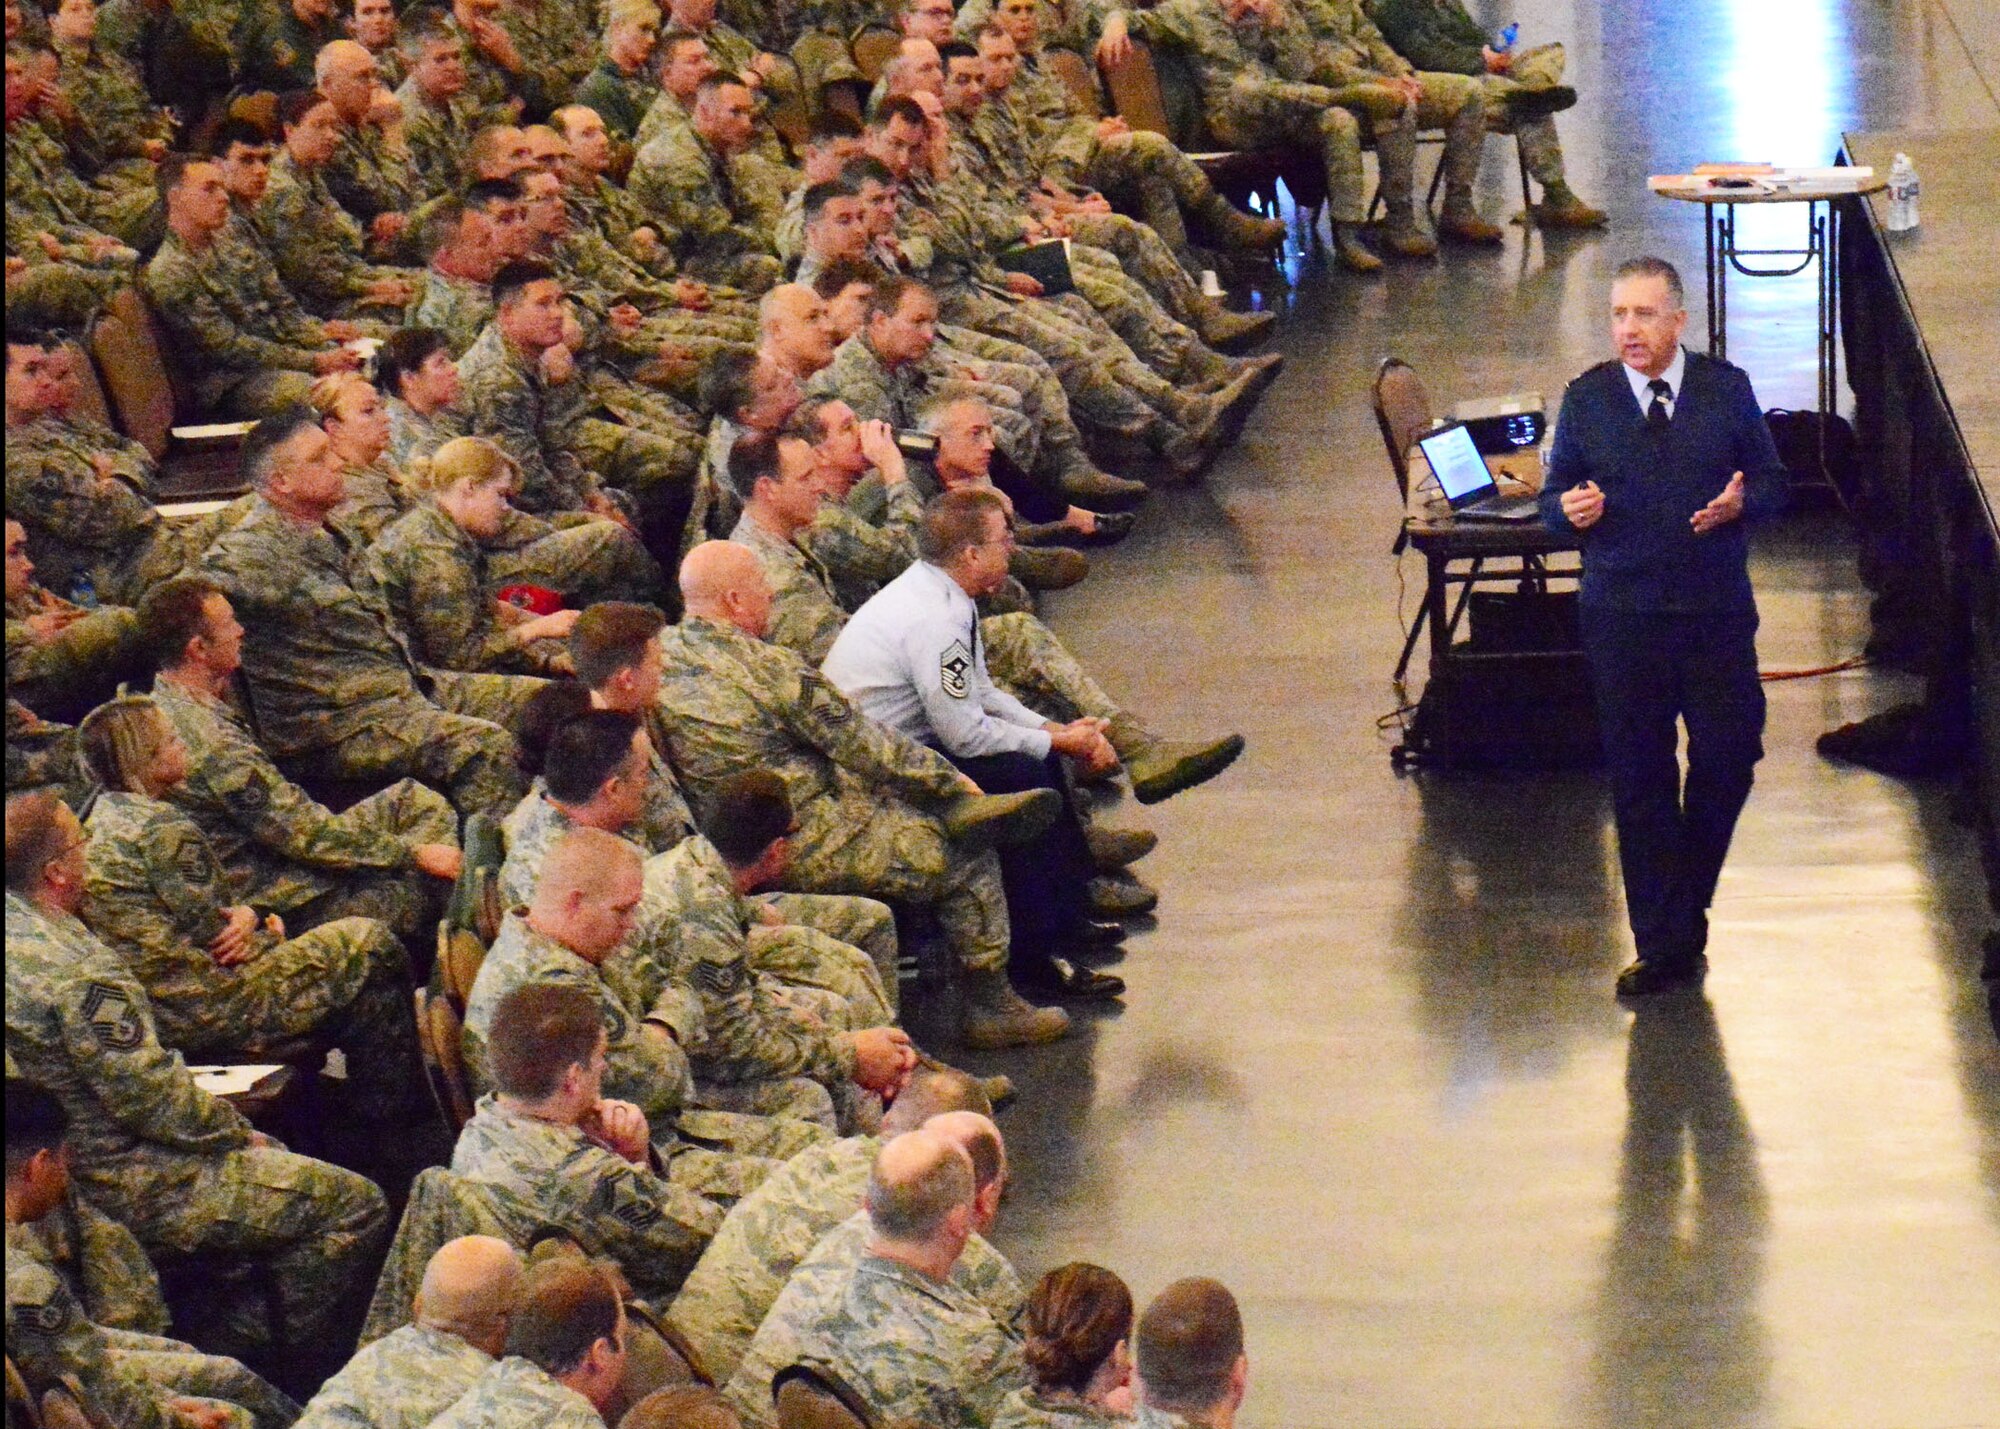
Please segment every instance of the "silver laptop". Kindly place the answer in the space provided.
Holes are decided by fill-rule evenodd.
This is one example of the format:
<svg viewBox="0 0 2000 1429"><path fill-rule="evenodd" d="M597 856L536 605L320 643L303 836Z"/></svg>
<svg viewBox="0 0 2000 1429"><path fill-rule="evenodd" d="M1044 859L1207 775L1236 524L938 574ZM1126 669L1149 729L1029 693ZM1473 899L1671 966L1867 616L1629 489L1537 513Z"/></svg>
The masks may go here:
<svg viewBox="0 0 2000 1429"><path fill-rule="evenodd" d="M1525 522L1539 520L1539 503L1534 495L1501 498L1495 476L1475 447L1470 431L1461 423L1441 428L1419 439L1419 444L1455 518L1478 521Z"/></svg>

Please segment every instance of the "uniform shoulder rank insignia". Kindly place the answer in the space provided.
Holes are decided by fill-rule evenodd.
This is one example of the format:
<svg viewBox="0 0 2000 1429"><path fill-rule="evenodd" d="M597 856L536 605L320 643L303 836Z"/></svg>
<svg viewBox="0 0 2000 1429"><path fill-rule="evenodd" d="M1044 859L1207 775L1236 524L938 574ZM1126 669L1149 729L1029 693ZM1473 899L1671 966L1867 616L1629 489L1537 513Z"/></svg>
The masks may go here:
<svg viewBox="0 0 2000 1429"><path fill-rule="evenodd" d="M70 1317L66 1304L61 1299L51 1299L36 1305L19 1305L14 1307L15 1317L21 1327L44 1336L53 1336L64 1328Z"/></svg>
<svg viewBox="0 0 2000 1429"><path fill-rule="evenodd" d="M697 963L692 972L693 979L702 991L720 996L731 994L743 984L745 969L743 963L738 960L723 962L704 960Z"/></svg>
<svg viewBox="0 0 2000 1429"><path fill-rule="evenodd" d="M216 867L208 848L200 840L184 838L179 842L174 855L175 862L182 879L191 884L205 884L215 881Z"/></svg>
<svg viewBox="0 0 2000 1429"><path fill-rule="evenodd" d="M970 689L970 677L973 666L971 654L963 640L954 640L940 656L940 684L945 694L956 699L966 698Z"/></svg>
<svg viewBox="0 0 2000 1429"><path fill-rule="evenodd" d="M635 1230L642 1230L658 1222L662 1218L658 1206L642 1193L629 1172L621 1170L601 1181L591 1198L592 1210L599 1214L606 1214Z"/></svg>
<svg viewBox="0 0 2000 1429"><path fill-rule="evenodd" d="M139 1046L143 1037L143 1027L127 993L114 985L93 981L85 986L81 1011L100 1043L114 1050L130 1050Z"/></svg>
<svg viewBox="0 0 2000 1429"><path fill-rule="evenodd" d="M844 724L852 716L852 705L821 676L815 673L807 672L801 676L801 690L808 708L814 714L835 725Z"/></svg>

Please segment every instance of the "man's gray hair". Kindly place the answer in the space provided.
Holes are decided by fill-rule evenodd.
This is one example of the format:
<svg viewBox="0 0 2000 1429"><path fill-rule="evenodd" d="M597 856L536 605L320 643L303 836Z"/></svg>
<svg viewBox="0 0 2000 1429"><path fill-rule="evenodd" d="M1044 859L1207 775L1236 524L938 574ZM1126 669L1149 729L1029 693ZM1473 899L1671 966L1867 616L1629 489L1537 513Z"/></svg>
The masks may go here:
<svg viewBox="0 0 2000 1429"><path fill-rule="evenodd" d="M945 565L963 550L983 543L987 538L989 512L998 512L1004 517L1007 509L998 491L969 487L945 492L932 500L924 509L917 534L918 553L921 559L935 565Z"/></svg>
<svg viewBox="0 0 2000 1429"><path fill-rule="evenodd" d="M1685 297L1683 284L1679 270L1671 263L1654 255L1640 255L1628 259L1619 265L1613 276L1613 284L1630 278L1651 277L1662 279L1666 285L1671 304L1676 311L1685 307Z"/></svg>
<svg viewBox="0 0 2000 1429"><path fill-rule="evenodd" d="M975 1193L974 1174L969 1157L958 1147L939 1141L939 1153L930 1165L898 1181L891 1182L876 1172L871 1174L865 1202L872 1230L884 1239L906 1243L921 1243L930 1240L942 1228L954 1210L970 1204Z"/></svg>

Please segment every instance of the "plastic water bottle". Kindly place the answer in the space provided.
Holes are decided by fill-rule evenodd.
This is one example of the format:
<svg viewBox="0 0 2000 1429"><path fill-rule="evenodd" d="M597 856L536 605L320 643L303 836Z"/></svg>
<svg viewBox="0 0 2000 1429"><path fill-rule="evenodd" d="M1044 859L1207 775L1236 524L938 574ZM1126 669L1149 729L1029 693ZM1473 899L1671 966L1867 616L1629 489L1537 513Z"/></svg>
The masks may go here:
<svg viewBox="0 0 2000 1429"><path fill-rule="evenodd" d="M98 607L99 601L93 579L87 571L78 575L74 581L70 597L72 603L81 608L92 611Z"/></svg>
<svg viewBox="0 0 2000 1429"><path fill-rule="evenodd" d="M1907 154L1898 152L1895 156L1888 181L1889 206L1887 226L1890 232L1907 232L1919 227L1919 206L1920 182L1916 171Z"/></svg>

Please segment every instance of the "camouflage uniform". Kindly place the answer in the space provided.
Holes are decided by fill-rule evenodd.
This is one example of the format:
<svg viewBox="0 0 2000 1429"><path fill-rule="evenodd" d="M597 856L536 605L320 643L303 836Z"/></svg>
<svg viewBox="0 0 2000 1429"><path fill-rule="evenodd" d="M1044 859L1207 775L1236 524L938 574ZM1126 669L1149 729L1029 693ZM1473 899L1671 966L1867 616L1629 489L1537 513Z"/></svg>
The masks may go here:
<svg viewBox="0 0 2000 1429"><path fill-rule="evenodd" d="M669 1299L722 1221L722 1209L677 1179L670 1180L633 1164L588 1138L580 1129L533 1118L509 1110L497 1097L485 1096L461 1133L453 1153L452 1170L473 1181L494 1185L536 1207L548 1223L571 1235L591 1254L607 1255L618 1262L637 1292L647 1298Z"/></svg>
<svg viewBox="0 0 2000 1429"><path fill-rule="evenodd" d="M604 1420L590 1400L565 1386L524 1358L508 1357L491 1366L456 1403L430 1422L434 1429L514 1429L532 1424L537 1429L603 1429Z"/></svg>
<svg viewBox="0 0 2000 1429"><path fill-rule="evenodd" d="M97 49L123 57L142 71L148 91L160 104L178 107L191 119L216 95L229 91L237 72L236 50L232 35L239 7L236 0L177 0L170 6L150 4L147 0L110 0L100 9L95 41Z"/></svg>
<svg viewBox="0 0 2000 1429"><path fill-rule="evenodd" d="M1135 1417L1129 1421L1136 1429L1203 1429L1198 1422L1179 1413L1157 1408L1148 1404L1141 1403L1136 1406Z"/></svg>
<svg viewBox="0 0 2000 1429"><path fill-rule="evenodd" d="M643 65L636 73L626 73L608 58L601 61L576 87L574 102L593 109L601 116L608 133L616 140L631 141L654 99L661 92L652 65Z"/></svg>
<svg viewBox="0 0 2000 1429"><path fill-rule="evenodd" d="M603 29L597 7L576 4L574 0L507 0L494 17L512 38L526 68L523 74L513 77L513 89L527 98L530 115L542 117L572 102L575 87L594 66L600 47L598 41Z"/></svg>
<svg viewBox="0 0 2000 1429"><path fill-rule="evenodd" d="M413 652L428 667L469 672L492 671L545 675L556 673L555 659L565 652L560 641L541 640L523 644L515 627L501 625L495 613L496 586L487 572L485 554L480 545L436 505L426 501L392 524L363 556L370 580L389 606Z"/></svg>
<svg viewBox="0 0 2000 1429"><path fill-rule="evenodd" d="M308 774L360 779L413 775L447 792L461 813L505 811L523 791L512 738L501 726L538 685L515 677L464 675L420 669L380 597L349 579L350 551L328 527L308 529L290 520L258 496L241 523L208 550L201 569L225 592L245 627L245 672L261 740L277 758Z"/></svg>
<svg viewBox="0 0 2000 1429"><path fill-rule="evenodd" d="M836 83L861 81L863 77L851 53L851 42L864 27L886 24L886 7L877 0L797 0L786 7L794 12L788 24L778 30L776 16L764 22L765 33L776 32L790 42L790 54L800 71L805 92L817 109L822 105L824 87ZM758 27L740 9L735 13L747 32L755 33Z"/></svg>
<svg viewBox="0 0 2000 1429"><path fill-rule="evenodd" d="M59 144L33 118L24 118L7 128L6 201L6 240L8 256L23 259L28 272L8 279L6 302L9 312L34 314L46 322L81 327L93 321L101 306L132 279L137 255L124 249L102 258L89 251L90 240L101 235L90 217L88 193L63 162ZM38 240L43 233L58 241L60 257L52 260Z"/></svg>
<svg viewBox="0 0 2000 1429"><path fill-rule="evenodd" d="M892 370L884 366L867 341L865 329L846 339L836 351L832 362L806 383L807 394L838 396L864 420L881 420L901 428L917 428L924 408L934 401L968 398L980 400L993 416L998 444L1022 471L1034 470L1039 452L1038 430L1025 412L1018 388L952 370L954 362L964 367L966 358L934 348L925 357Z"/></svg>
<svg viewBox="0 0 2000 1429"><path fill-rule="evenodd" d="M145 296L194 372L194 396L199 407L254 417L305 398L311 386L317 357L331 345L319 320L308 314L288 288L259 242L231 242L219 234L206 249L192 251L170 232L141 274Z"/></svg>
<svg viewBox="0 0 2000 1429"><path fill-rule="evenodd" d="M781 279L782 271L770 239L782 215L777 211L763 212L755 202L758 186L742 183L746 154L726 158L714 152L691 126L686 129L666 128L638 149L627 183L628 191L645 211L657 215L683 269L692 277L760 293Z"/></svg>
<svg viewBox="0 0 2000 1429"><path fill-rule="evenodd" d="M104 1333L85 1316L59 1275L38 1256L35 1242L27 1227L10 1222L7 1227L5 1340L10 1369L17 1369L35 1397L70 1376L82 1389L91 1408L121 1429L175 1429L179 1419L163 1391L116 1361Z"/></svg>
<svg viewBox="0 0 2000 1429"><path fill-rule="evenodd" d="M89 1318L101 1328L127 1330L150 1336L162 1336L172 1325L156 1272L132 1231L91 1204L72 1183L62 1204L39 1219L29 1228L40 1248L38 1254L61 1275Z"/></svg>
<svg viewBox="0 0 2000 1429"><path fill-rule="evenodd" d="M365 549L414 504L400 472L384 453L364 468L348 464L344 471L346 497L329 514L327 520L355 549Z"/></svg>
<svg viewBox="0 0 2000 1429"><path fill-rule="evenodd" d="M671 756L698 805L726 776L764 768L783 777L800 828L790 837L787 882L810 891L864 894L893 901L933 905L954 954L967 969L986 970L1005 966L1009 930L995 855L954 849L938 820L922 810L944 806L960 795L963 785L942 757L863 718L834 688L791 651L698 617L662 633L664 681L659 703L669 712Z"/></svg>
<svg viewBox="0 0 2000 1429"><path fill-rule="evenodd" d="M156 240L165 217L156 188L156 164L145 152L150 141L170 142L175 135L172 120L148 93L135 63L95 42L82 48L59 40L53 46L60 63L57 83L76 116L65 137L72 157L81 171L90 175L102 209L122 216L111 225Z"/></svg>
<svg viewBox="0 0 2000 1429"><path fill-rule="evenodd" d="M493 441L522 467L522 485L517 497L522 509L539 514L580 508L598 473L610 485L632 492L648 515L647 529L679 531L686 512L699 453L699 435L690 416L684 432L679 429L678 410L663 395L641 409L630 391L592 371L587 359L579 357L576 372L562 385L547 384L538 363L524 359L509 346L496 324L490 323L462 360L460 409L471 428ZM629 417L650 417L659 405L676 415L673 436L658 429L665 424L628 425Z"/></svg>
<svg viewBox="0 0 2000 1429"><path fill-rule="evenodd" d="M497 1006L509 992L526 985L559 984L581 988L595 999L606 1028L610 1066L605 1082L606 1095L638 1104L671 1146L671 1126L689 1100L693 1085L684 1043L692 1041L701 1024L688 1016L688 999L669 991L652 1004L629 1005L602 969L528 926L523 910L517 908L504 918L500 932L482 965L468 997L463 1030L465 1059L470 1080L477 1091L492 1088L486 1053L488 1033ZM647 1022L672 1034L664 1039L644 1030Z"/></svg>
<svg viewBox="0 0 2000 1429"><path fill-rule="evenodd" d="M1104 0L1037 0L1040 39L1043 44L1068 48L1086 56L1091 53L1101 32L1104 19L1115 6ZM958 36L976 44L979 31L992 19L997 7L992 0L967 0L958 9L955 27Z"/></svg>
<svg viewBox="0 0 2000 1429"><path fill-rule="evenodd" d="M342 210L365 223L384 213L408 213L424 194L405 139L392 137L382 125L370 121L358 125L343 123L343 133L333 156L318 173L328 191Z"/></svg>
<svg viewBox="0 0 2000 1429"><path fill-rule="evenodd" d="M418 193L430 195L449 193L461 188L470 176L465 165L465 156L483 118L477 103L465 94L455 96L441 108L427 98L413 79L406 79L395 91L403 116L402 136Z"/></svg>
<svg viewBox="0 0 2000 1429"><path fill-rule="evenodd" d="M92 790L76 759L75 730L71 725L45 720L9 693L5 705L5 787L12 792L51 786L72 809L87 807Z"/></svg>
<svg viewBox="0 0 2000 1429"><path fill-rule="evenodd" d="M916 560L916 533L926 495L914 477L889 488L873 477L856 487L846 502L823 501L813 523L798 538L808 553L828 572L837 599L844 608L856 608ZM878 508L876 521L868 519L853 502L872 502Z"/></svg>
<svg viewBox="0 0 2000 1429"><path fill-rule="evenodd" d="M179 1057L159 1046L145 992L120 960L73 917L45 912L10 890L6 896L6 1052L16 1071L53 1092L69 1112L71 1168L82 1192L130 1228L150 1250L247 1256L266 1263L278 1287L284 1343L299 1348L323 1343L374 1266L388 1232L386 1203L376 1186L354 1173L279 1149L252 1145L250 1124L228 1104L196 1088ZM235 1303L230 1323L244 1343L257 1343L267 1336L261 1304Z"/></svg>
<svg viewBox="0 0 2000 1429"><path fill-rule="evenodd" d="M416 271L371 263L365 258L366 236L359 220L335 200L327 169L302 170L287 152L281 152L272 164L268 190L252 217L283 281L319 316L351 318L373 303L364 297L368 285L383 280L416 280Z"/></svg>
<svg viewBox="0 0 2000 1429"><path fill-rule="evenodd" d="M108 233L130 247L143 250L159 240L163 221L157 193L134 192L129 184L122 193L115 184L104 190L93 186L77 172L56 130L53 116L23 119L6 130L9 207L16 199L16 171L42 199L29 212L53 215L80 229Z"/></svg>
<svg viewBox="0 0 2000 1429"><path fill-rule="evenodd" d="M78 608L35 585L22 596L6 603L6 686L8 693L38 713L53 718L81 718L93 705L110 696L119 683L141 673L135 613L127 607L104 606L79 615L52 635L38 639L27 623L32 616L62 611L75 612Z"/></svg>
<svg viewBox="0 0 2000 1429"><path fill-rule="evenodd" d="M991 254L1019 238L1019 224L994 210L976 183L956 173L939 182L912 174L899 193L899 238L910 269L937 290L944 319L1018 342L1042 356L1056 372L1076 414L1102 433L1162 442L1178 432L1177 420L1184 406L1168 383L1145 365L1084 299L1072 294L1059 299L1023 298L1008 293Z"/></svg>
<svg viewBox="0 0 2000 1429"><path fill-rule="evenodd" d="M188 533L204 528L175 526L163 521L149 500L155 466L146 448L88 417L45 415L7 429L6 511L25 528L38 581L54 590L72 591L79 576L87 576L101 599L133 606L150 586L178 573L189 557ZM111 476L100 475L95 461L99 457L110 458Z"/></svg>
<svg viewBox="0 0 2000 1429"><path fill-rule="evenodd" d="M155 678L153 697L187 749L189 773L166 797L193 820L247 904L279 913L290 927L302 932L334 919L358 916L384 921L408 946L430 933L448 887L411 866L411 850L420 843L456 844L458 819L443 795L407 778L334 814L283 775L250 735L239 709L169 678Z"/></svg>
<svg viewBox="0 0 2000 1429"><path fill-rule="evenodd" d="M995 1301L1017 1307L1026 1299L1011 1268L975 1234L947 1281L939 1282L901 1263L868 1253L871 1228L863 1211L830 1231L799 1266L764 1318L724 1392L746 1425L775 1426L770 1382L784 1366L806 1359L829 1365L887 1422L965 1429L988 1425L1004 1396L1028 1382L1020 1342L1008 1319L995 1315Z"/></svg>
<svg viewBox="0 0 2000 1429"><path fill-rule="evenodd" d="M1131 1429L1133 1421L1125 1415L1073 1399L1056 1400L1042 1396L1032 1388L1014 1390L1003 1401L992 1422L991 1429Z"/></svg>
<svg viewBox="0 0 2000 1429"><path fill-rule="evenodd" d="M361 1348L343 1368L327 1381L307 1405L294 1429L423 1429L471 1388L495 1363L491 1356L451 1332L411 1323Z"/></svg>
<svg viewBox="0 0 2000 1429"><path fill-rule="evenodd" d="M434 328L444 333L454 358L462 358L478 339L495 313L490 284L447 274L432 266L425 270L418 297L408 316L408 325ZM465 409L461 407L455 410L463 423Z"/></svg>
<svg viewBox="0 0 2000 1429"><path fill-rule="evenodd" d="M469 434L455 408L424 415L399 398L385 393L382 400L389 419L390 432L387 458L397 469L407 468L412 460L420 456L427 457L446 441ZM425 291L429 292L428 273Z"/></svg>
<svg viewBox="0 0 2000 1429"><path fill-rule="evenodd" d="M82 913L90 929L124 957L147 990L164 1043L186 1053L259 1053L279 1041L306 1036L327 1037L350 1051L350 1080L372 1106L395 1110L419 1074L407 995L409 970L402 947L386 926L365 918L341 918L281 942L261 927L252 935L250 959L231 968L218 964L207 948L225 926L224 909L241 903L242 889L228 878L194 821L168 803L139 794L108 791L99 796L88 819L88 871Z"/></svg>
<svg viewBox="0 0 2000 1429"><path fill-rule="evenodd" d="M245 77L277 93L313 89L315 82L314 64L319 50L330 41L347 38L337 11L311 27L298 18L290 0L242 0L231 50L240 58Z"/></svg>
<svg viewBox="0 0 2000 1429"><path fill-rule="evenodd" d="M718 1383L729 1382L753 1336L797 1267L824 1235L853 1214L864 1195L880 1138L854 1135L798 1154L733 1207L670 1306L669 1318L694 1346L705 1368Z"/></svg>

